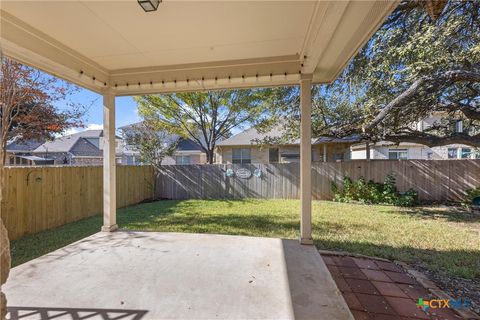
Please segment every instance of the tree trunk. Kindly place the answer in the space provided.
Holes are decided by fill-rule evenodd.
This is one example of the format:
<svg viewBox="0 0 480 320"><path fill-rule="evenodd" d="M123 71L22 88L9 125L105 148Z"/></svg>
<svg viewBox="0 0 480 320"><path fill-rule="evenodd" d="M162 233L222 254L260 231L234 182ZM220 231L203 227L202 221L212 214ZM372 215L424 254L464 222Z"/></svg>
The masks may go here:
<svg viewBox="0 0 480 320"><path fill-rule="evenodd" d="M209 164L213 164L214 162L214 151L213 149L209 149L208 151L207 149L207 163Z"/></svg>
<svg viewBox="0 0 480 320"><path fill-rule="evenodd" d="M0 168L3 168L6 164L6 141L1 141L0 150Z"/></svg>

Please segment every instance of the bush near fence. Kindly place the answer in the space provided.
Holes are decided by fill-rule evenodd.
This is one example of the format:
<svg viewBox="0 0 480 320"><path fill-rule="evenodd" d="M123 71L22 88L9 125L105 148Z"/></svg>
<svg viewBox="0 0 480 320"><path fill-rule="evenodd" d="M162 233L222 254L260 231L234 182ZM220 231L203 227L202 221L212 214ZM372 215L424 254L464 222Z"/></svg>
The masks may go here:
<svg viewBox="0 0 480 320"><path fill-rule="evenodd" d="M330 183L334 182L341 187L345 175L356 181L360 177L377 182L383 182L388 174L393 174L396 179L396 184L399 191L404 192L411 188L416 189L420 201L442 202L449 201L461 201L466 195L465 190L480 186L480 160L467 159L462 160L356 160L341 162L312 162L312 195L315 200L331 200L333 196ZM168 199L229 199L252 198L273 198L298 199L300 194L300 168L298 163L273 164L189 165L184 166L180 165L164 166L157 178L157 197ZM230 168L235 172L241 168L245 168L252 172L257 169L261 171L261 176L257 177L253 175L247 179L236 176L228 177L225 172Z"/></svg>
<svg viewBox="0 0 480 320"><path fill-rule="evenodd" d="M2 172L5 180L5 188L1 205L1 216L8 231L10 240L16 239L27 234L32 234L97 214L103 212L103 166L60 166L56 167L44 166L31 167L5 167ZM116 184L117 188L117 208L123 207L141 202L146 199L151 199L154 195L153 185L154 181L153 169L149 166L117 166Z"/></svg>

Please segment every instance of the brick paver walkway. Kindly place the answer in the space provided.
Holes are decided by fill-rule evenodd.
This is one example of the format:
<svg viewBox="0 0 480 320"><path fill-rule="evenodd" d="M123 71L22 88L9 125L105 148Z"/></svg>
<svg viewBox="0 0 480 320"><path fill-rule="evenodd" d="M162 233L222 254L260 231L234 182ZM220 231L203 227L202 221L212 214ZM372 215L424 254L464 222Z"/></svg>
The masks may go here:
<svg viewBox="0 0 480 320"><path fill-rule="evenodd" d="M438 320L463 319L451 309L431 309L424 311L416 306L419 298L428 299L436 299L430 293L413 278L408 275L405 271L394 263L370 259L321 254L324 260L345 300L356 320L372 319L377 320L433 319Z"/></svg>

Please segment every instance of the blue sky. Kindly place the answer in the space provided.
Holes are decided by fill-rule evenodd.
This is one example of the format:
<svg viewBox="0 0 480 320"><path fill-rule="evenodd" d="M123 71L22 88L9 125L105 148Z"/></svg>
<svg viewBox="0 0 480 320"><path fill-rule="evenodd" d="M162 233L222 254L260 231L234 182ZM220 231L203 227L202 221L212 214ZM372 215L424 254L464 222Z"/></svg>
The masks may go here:
<svg viewBox="0 0 480 320"><path fill-rule="evenodd" d="M88 108L83 120L84 120L85 128L72 128L65 133L68 134L89 129L99 129L103 128L103 100L102 96L86 89L80 88L78 92L68 97L69 101L86 106ZM137 113L137 107L136 103L133 99L133 97L116 97L116 128L122 126L140 121L140 118ZM57 107L60 109L68 108L65 101L57 102Z"/></svg>

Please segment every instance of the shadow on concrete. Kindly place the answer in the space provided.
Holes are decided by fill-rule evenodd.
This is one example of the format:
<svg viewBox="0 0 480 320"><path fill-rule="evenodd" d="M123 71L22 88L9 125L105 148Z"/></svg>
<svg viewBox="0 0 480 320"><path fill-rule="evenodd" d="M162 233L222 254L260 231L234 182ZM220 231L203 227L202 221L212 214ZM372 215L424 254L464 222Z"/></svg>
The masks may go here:
<svg viewBox="0 0 480 320"><path fill-rule="evenodd" d="M12 306L7 308L8 312L7 316L10 320L27 319L35 319L46 320L62 318L75 319L98 319L119 320L123 319L136 320L140 320L147 314L147 310L110 309L73 308L56 308L34 307L26 307Z"/></svg>

